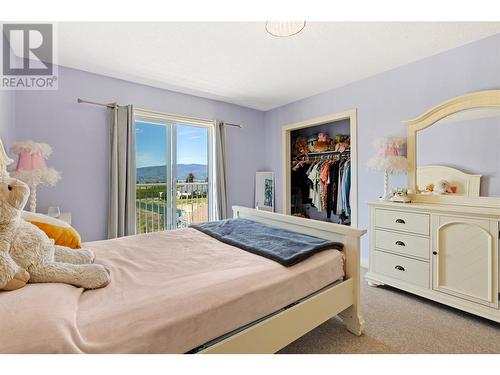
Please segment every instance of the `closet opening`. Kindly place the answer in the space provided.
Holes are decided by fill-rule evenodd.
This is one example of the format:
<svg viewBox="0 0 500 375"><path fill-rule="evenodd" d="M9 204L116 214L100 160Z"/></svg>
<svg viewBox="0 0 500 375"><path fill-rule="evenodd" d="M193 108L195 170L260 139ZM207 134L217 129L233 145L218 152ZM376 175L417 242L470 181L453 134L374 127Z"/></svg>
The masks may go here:
<svg viewBox="0 0 500 375"><path fill-rule="evenodd" d="M346 112L283 127L284 155L284 184L283 205L285 214L346 225L357 226L357 165L356 142L356 109Z"/></svg>

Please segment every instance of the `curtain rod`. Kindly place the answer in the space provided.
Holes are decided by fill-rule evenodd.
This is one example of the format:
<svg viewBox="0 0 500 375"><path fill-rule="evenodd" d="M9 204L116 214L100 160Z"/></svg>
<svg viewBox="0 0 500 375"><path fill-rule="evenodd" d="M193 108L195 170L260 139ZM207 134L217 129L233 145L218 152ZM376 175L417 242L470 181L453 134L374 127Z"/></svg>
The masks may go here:
<svg viewBox="0 0 500 375"><path fill-rule="evenodd" d="M102 103L86 100L80 99L82 98L77 98L77 103L82 104L88 104L106 107L106 108L113 109L119 104L115 103ZM238 124L226 123L223 124L225 125L235 127L242 128L242 126ZM184 118L188 120L191 119L197 119L195 118L190 118L185 116L175 115L173 116L177 117ZM146 111L150 111L148 110L142 109L140 108L136 108L139 110ZM198 119L201 120L206 121L208 120L202 119ZM163 113L166 115L170 115L171 114ZM158 114L160 112L154 111Z"/></svg>

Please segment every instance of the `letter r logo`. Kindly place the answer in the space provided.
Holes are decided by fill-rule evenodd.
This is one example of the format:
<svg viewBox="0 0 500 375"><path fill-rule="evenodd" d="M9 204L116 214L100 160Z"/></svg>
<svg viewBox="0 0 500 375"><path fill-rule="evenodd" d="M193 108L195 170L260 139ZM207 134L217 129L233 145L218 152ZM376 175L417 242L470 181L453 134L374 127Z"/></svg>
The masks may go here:
<svg viewBox="0 0 500 375"><path fill-rule="evenodd" d="M53 69L53 29L51 24L3 24L3 75L35 75L39 76L44 75L52 75Z"/></svg>

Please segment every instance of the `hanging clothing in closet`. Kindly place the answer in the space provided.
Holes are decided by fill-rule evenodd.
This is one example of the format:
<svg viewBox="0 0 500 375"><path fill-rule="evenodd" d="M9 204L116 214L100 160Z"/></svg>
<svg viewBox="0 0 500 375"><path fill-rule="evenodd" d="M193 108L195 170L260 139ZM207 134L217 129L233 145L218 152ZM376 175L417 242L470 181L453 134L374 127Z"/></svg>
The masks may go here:
<svg viewBox="0 0 500 375"><path fill-rule="evenodd" d="M352 218L351 207L351 199L355 199L355 194L350 195L352 175L356 168L351 159L351 119L340 119L335 121L299 128L290 132L290 172L289 211L292 215L323 221L351 225Z"/></svg>
<svg viewBox="0 0 500 375"><path fill-rule="evenodd" d="M299 203L304 204L308 203L319 212L325 211L327 219L331 219L332 215L338 216L340 222L346 224L350 222L350 164L350 158L341 157L333 159L306 160L295 162L292 166L292 184L300 194L301 198Z"/></svg>

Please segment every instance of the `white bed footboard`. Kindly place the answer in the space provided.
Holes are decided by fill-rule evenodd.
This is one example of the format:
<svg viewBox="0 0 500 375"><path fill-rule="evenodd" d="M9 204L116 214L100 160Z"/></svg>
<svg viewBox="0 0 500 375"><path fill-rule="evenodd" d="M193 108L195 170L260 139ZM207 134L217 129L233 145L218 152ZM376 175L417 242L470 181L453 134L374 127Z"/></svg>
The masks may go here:
<svg viewBox="0 0 500 375"><path fill-rule="evenodd" d="M300 303L295 306L223 340L205 349L200 353L274 353L337 314L342 318L348 330L357 335L361 335L364 327L364 321L359 310L360 302L360 237L365 234L366 230L352 228L347 226L307 219L275 213L238 206L233 206L233 218L244 218L296 232L314 236L328 240L344 243L345 265L346 277L344 281L319 292L315 296Z"/></svg>

